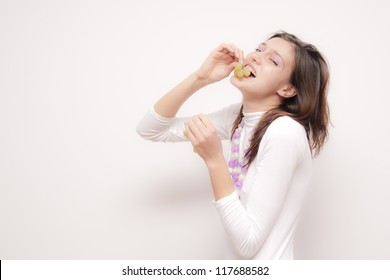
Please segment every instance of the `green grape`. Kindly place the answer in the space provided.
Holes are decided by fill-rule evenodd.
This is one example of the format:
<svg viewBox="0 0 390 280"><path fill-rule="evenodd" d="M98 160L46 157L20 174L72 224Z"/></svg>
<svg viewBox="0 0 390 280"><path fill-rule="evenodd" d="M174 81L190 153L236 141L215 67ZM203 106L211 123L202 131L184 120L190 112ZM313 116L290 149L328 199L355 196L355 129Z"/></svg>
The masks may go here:
<svg viewBox="0 0 390 280"><path fill-rule="evenodd" d="M245 77L249 77L251 73L251 72L248 68L244 67L243 70L243 74Z"/></svg>
<svg viewBox="0 0 390 280"><path fill-rule="evenodd" d="M235 71L238 71L242 69L243 67L243 65L242 64L238 62L238 63L235 64Z"/></svg>
<svg viewBox="0 0 390 280"><path fill-rule="evenodd" d="M234 75L239 78L242 78L243 76L243 72L242 74L243 69L243 65L241 63L237 62L235 65L234 71Z"/></svg>
<svg viewBox="0 0 390 280"><path fill-rule="evenodd" d="M240 69L240 70L234 72L236 73L234 73L236 77L241 78L244 76L244 69Z"/></svg>
<svg viewBox="0 0 390 280"><path fill-rule="evenodd" d="M234 75L239 78L245 77L249 77L251 74L251 72L249 68L245 67L240 63L236 63L235 66L234 71Z"/></svg>

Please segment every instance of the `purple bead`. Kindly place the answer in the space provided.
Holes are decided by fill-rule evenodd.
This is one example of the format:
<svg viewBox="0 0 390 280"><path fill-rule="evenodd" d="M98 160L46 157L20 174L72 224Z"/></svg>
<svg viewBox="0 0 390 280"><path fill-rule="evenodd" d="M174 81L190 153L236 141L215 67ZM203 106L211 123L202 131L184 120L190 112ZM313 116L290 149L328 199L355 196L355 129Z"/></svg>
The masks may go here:
<svg viewBox="0 0 390 280"><path fill-rule="evenodd" d="M239 139L241 135L241 133L237 132L234 133L232 138L235 139Z"/></svg>
<svg viewBox="0 0 390 280"><path fill-rule="evenodd" d="M239 176L239 174L235 173L234 173L231 175L233 180L236 181L238 180Z"/></svg>
<svg viewBox="0 0 390 280"><path fill-rule="evenodd" d="M237 181L236 183L235 181L235 184L237 188L241 188L242 186L242 182L241 181Z"/></svg>
<svg viewBox="0 0 390 280"><path fill-rule="evenodd" d="M235 145L231 147L231 152L238 152L239 150L239 146L237 145Z"/></svg>

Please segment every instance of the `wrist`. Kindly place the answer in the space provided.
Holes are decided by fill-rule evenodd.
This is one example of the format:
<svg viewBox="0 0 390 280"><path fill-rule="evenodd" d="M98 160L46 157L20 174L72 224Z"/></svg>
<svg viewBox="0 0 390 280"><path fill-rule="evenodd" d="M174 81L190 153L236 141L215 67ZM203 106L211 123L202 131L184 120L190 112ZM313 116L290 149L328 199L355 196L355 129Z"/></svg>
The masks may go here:
<svg viewBox="0 0 390 280"><path fill-rule="evenodd" d="M223 155L224 154L219 154L221 155L216 156L213 158L206 159L205 162L206 165L209 170L212 170L220 168L224 166L227 166L226 163L225 159Z"/></svg>
<svg viewBox="0 0 390 280"><path fill-rule="evenodd" d="M199 72L200 71L196 71L192 73L193 79L194 77L195 83L196 83L201 87L203 87L213 83L208 77L206 77Z"/></svg>
<svg viewBox="0 0 390 280"><path fill-rule="evenodd" d="M217 201L224 197L228 196L234 191L234 187L233 182L230 175L229 170L223 155L220 157L216 158L213 160L206 161L207 166L209 173L213 189L215 201Z"/></svg>

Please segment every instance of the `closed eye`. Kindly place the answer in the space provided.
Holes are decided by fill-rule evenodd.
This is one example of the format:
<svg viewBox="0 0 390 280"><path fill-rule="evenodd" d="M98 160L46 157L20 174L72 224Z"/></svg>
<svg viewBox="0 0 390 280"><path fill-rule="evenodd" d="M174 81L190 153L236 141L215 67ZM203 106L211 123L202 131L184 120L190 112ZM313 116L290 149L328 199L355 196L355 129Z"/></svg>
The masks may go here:
<svg viewBox="0 0 390 280"><path fill-rule="evenodd" d="M271 58L270 59L276 67L277 65L278 67L278 63L274 60ZM255 51L258 52L263 52L263 50L259 48L256 48Z"/></svg>

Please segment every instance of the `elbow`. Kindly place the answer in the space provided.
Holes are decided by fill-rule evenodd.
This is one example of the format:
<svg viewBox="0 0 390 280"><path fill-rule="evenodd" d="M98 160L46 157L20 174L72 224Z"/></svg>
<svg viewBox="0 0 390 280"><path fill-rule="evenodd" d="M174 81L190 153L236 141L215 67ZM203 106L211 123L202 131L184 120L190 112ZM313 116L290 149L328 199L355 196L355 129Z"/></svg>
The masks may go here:
<svg viewBox="0 0 390 280"><path fill-rule="evenodd" d="M244 246L239 248L238 248L237 252L241 260L242 259L251 259L255 256L259 249L254 246Z"/></svg>
<svg viewBox="0 0 390 280"><path fill-rule="evenodd" d="M145 135L144 130L139 126L141 125L137 125L135 131L136 129L137 134L143 138L145 139Z"/></svg>
<svg viewBox="0 0 390 280"><path fill-rule="evenodd" d="M150 140L153 141L154 135L152 134L140 124L139 123L136 127L136 131L139 136L146 140Z"/></svg>
<svg viewBox="0 0 390 280"><path fill-rule="evenodd" d="M263 241L264 240L260 240L260 237L254 234L248 234L247 238L239 245L237 249L237 253L241 259L250 259L254 257L259 251L262 245Z"/></svg>
<svg viewBox="0 0 390 280"><path fill-rule="evenodd" d="M157 119L163 117L156 116L152 111L144 116L144 118L139 121L135 129L138 135L142 137L143 139L148 140L155 142L162 142L173 141L174 137L173 133L170 131L172 124L172 119L165 120Z"/></svg>
<svg viewBox="0 0 390 280"><path fill-rule="evenodd" d="M137 125L136 130L137 134L144 139L147 140L154 142L160 142L164 140L162 136L160 131L158 131L151 129L145 128L142 124L138 124L140 125Z"/></svg>
<svg viewBox="0 0 390 280"><path fill-rule="evenodd" d="M145 139L147 139L147 135L143 129L140 125L139 123L136 127L136 129L135 129L138 135Z"/></svg>

